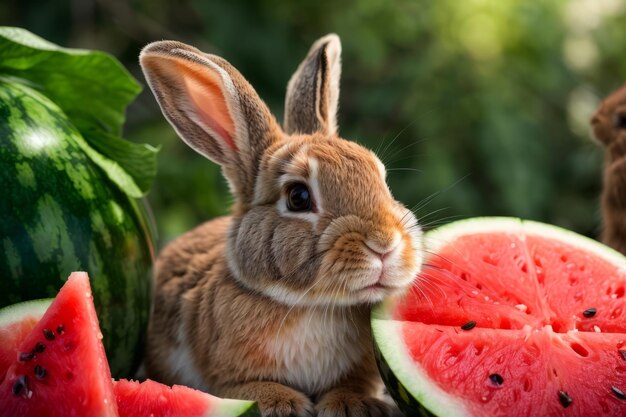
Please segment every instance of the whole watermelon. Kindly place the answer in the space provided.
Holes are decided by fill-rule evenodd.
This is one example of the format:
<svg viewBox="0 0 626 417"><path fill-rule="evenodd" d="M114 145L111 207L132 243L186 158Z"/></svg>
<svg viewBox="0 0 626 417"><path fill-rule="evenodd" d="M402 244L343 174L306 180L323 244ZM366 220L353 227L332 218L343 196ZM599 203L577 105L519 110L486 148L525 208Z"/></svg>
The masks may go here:
<svg viewBox="0 0 626 417"><path fill-rule="evenodd" d="M119 190L84 152L84 139L60 108L40 93L22 84L0 79L0 307L21 301L54 296L72 270L87 270L91 278L94 299L112 372L115 377L132 376L140 359L151 299L151 268L154 252L151 234L142 206Z"/></svg>

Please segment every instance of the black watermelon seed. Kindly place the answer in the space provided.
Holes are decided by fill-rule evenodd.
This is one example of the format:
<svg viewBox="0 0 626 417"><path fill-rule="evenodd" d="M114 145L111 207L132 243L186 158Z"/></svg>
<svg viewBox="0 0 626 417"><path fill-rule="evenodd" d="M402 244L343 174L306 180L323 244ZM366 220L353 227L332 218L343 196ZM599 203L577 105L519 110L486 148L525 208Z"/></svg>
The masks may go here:
<svg viewBox="0 0 626 417"><path fill-rule="evenodd" d="M502 385L503 381L503 377L500 375L496 373L489 375L489 379L495 384L498 385Z"/></svg>
<svg viewBox="0 0 626 417"><path fill-rule="evenodd" d="M33 350L34 353L41 353L45 350L46 346L43 343L39 342L35 345L35 346Z"/></svg>
<svg viewBox="0 0 626 417"><path fill-rule="evenodd" d="M620 349L618 349L618 352L625 361L626 359L626 350Z"/></svg>
<svg viewBox="0 0 626 417"><path fill-rule="evenodd" d="M476 325L477 323L474 321L470 321L461 326L461 329L467 331L473 329Z"/></svg>
<svg viewBox="0 0 626 417"><path fill-rule="evenodd" d="M582 313L584 317L589 318L594 317L597 312L596 308L589 308Z"/></svg>
<svg viewBox="0 0 626 417"><path fill-rule="evenodd" d="M43 332L44 337L48 340L51 341L55 339L55 336L53 332L49 329L44 329Z"/></svg>
<svg viewBox="0 0 626 417"><path fill-rule="evenodd" d="M40 365L36 365L34 369L34 374L37 379L42 380L46 377L47 373L46 369L44 368Z"/></svg>
<svg viewBox="0 0 626 417"><path fill-rule="evenodd" d="M27 376L23 375L19 377L18 377L15 382L12 388L12 391L13 395L17 396L21 394L24 389L27 389Z"/></svg>
<svg viewBox="0 0 626 417"><path fill-rule="evenodd" d="M34 352L21 352L19 356L19 361L25 362L29 361L33 359L35 355Z"/></svg>
<svg viewBox="0 0 626 417"><path fill-rule="evenodd" d="M624 400L626 400L626 394L621 390L614 386L612 386L611 389L617 398Z"/></svg>
<svg viewBox="0 0 626 417"><path fill-rule="evenodd" d="M559 391L558 393L559 399L560 402L563 407L566 408L571 404L573 400L572 399L567 393L563 391Z"/></svg>
<svg viewBox="0 0 626 417"><path fill-rule="evenodd" d="M62 334L64 333L64 327L63 325L59 325L56 330L57 334L61 335Z"/></svg>

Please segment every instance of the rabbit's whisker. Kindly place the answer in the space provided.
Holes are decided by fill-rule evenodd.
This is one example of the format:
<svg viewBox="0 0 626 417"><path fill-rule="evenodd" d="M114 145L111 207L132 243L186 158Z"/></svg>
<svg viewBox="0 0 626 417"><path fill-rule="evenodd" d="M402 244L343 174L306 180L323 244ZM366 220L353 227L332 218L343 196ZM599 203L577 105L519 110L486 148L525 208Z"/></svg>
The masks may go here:
<svg viewBox="0 0 626 417"><path fill-rule="evenodd" d="M469 295L471 292L477 290L474 286L451 272L447 270L438 268L430 268L437 270L437 273L445 275L449 279L444 281L439 277L427 271L422 271L420 275L427 278L431 281L439 281L441 286L449 287L453 282L455 286L459 287Z"/></svg>
<svg viewBox="0 0 626 417"><path fill-rule="evenodd" d="M435 198L440 195L443 191L444 190L437 190L421 200L410 209L411 211L415 213L422 208L428 204Z"/></svg>
<svg viewBox="0 0 626 417"><path fill-rule="evenodd" d="M387 172L400 171L409 171L421 173L424 171L415 168L405 167L396 167L398 168L393 168L387 169Z"/></svg>
<svg viewBox="0 0 626 417"><path fill-rule="evenodd" d="M420 218L417 220L421 222L422 226L426 225L428 223L424 221L424 220L435 215L436 214L449 209L449 207L441 207L443 208L436 209L425 215L420 217Z"/></svg>
<svg viewBox="0 0 626 417"><path fill-rule="evenodd" d="M431 221L424 223L420 223L421 226L426 229L430 229L449 222L455 220L461 219L465 217L467 217L463 215L450 215L452 216L448 216L438 219L434 219Z"/></svg>
<svg viewBox="0 0 626 417"><path fill-rule="evenodd" d="M417 212L425 207L436 198L443 193L448 191L466 179L471 174L466 174L444 189L436 191L431 194L425 198L409 209L410 211L414 213L416 217L420 217ZM439 211L437 210L425 216L422 216L423 219Z"/></svg>
<svg viewBox="0 0 626 417"><path fill-rule="evenodd" d="M427 301L432 311L434 312L434 305L431 300L418 283L417 285L413 285L411 288L416 291L418 291L421 296Z"/></svg>
<svg viewBox="0 0 626 417"><path fill-rule="evenodd" d="M441 287L441 286L434 282L436 280L430 279L430 276L426 275L418 275L417 279L416 280L419 286L424 286L424 290L428 289L433 290L437 290L440 296L445 297L446 294Z"/></svg>
<svg viewBox="0 0 626 417"><path fill-rule="evenodd" d="M385 165L384 159L386 158L386 153L395 142L411 125L415 123L416 119L402 129L395 135L391 141L387 143L381 152L381 157L380 155L381 162L382 160Z"/></svg>
<svg viewBox="0 0 626 417"><path fill-rule="evenodd" d="M427 115L427 114L433 110L429 110L423 114L417 116L396 134L393 139L389 142L381 152L380 158L382 162L386 164L385 160L386 156L385 154L390 148L393 144L405 131L411 127L423 116ZM400 151L396 151L390 156L393 156ZM414 143L409 146L412 146L416 143ZM423 140L419 140L418 143ZM378 150L376 153L378 154Z"/></svg>
<svg viewBox="0 0 626 417"><path fill-rule="evenodd" d="M417 139L405 146L396 150L390 155L389 154L389 159L384 160L385 165L390 164L413 158L417 155L414 154L400 158L396 159L391 159L400 154L404 151L425 141L429 138L420 138L422 139Z"/></svg>

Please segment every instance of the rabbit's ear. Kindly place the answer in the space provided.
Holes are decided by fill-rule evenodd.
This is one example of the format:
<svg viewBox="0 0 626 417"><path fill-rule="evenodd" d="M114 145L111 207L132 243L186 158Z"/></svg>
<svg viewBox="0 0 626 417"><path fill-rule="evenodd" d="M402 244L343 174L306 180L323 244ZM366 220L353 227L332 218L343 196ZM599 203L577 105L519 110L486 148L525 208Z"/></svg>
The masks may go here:
<svg viewBox="0 0 626 417"><path fill-rule="evenodd" d="M335 134L337 130L337 122L336 117L339 94L339 85L341 70L341 44L339 38L336 34L328 34L314 43L305 59L300 65L288 83L285 105L284 128L287 133L292 134L297 133L308 134L319 132L329 135Z"/></svg>
<svg viewBox="0 0 626 417"><path fill-rule="evenodd" d="M194 150L221 165L236 197L245 198L252 193L262 152L281 134L277 123L255 91L237 70L220 57L203 53L194 47L179 42L161 41L152 43L145 47L140 54L140 63L147 80L165 116L183 140Z"/></svg>

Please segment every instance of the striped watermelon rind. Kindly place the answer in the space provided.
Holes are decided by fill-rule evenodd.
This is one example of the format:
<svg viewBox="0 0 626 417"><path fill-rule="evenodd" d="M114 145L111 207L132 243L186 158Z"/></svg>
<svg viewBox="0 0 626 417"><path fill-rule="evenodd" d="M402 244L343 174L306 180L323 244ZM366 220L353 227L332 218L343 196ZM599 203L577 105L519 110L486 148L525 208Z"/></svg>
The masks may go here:
<svg viewBox="0 0 626 417"><path fill-rule="evenodd" d="M82 147L88 155L123 192L132 197L142 197L147 193L156 174L156 156L158 148L125 140L120 136L125 117L125 108L141 90L140 85L117 59L105 52L60 47L22 28L0 26L0 78L32 86L61 108L70 121L83 136L88 145Z"/></svg>
<svg viewBox="0 0 626 417"><path fill-rule="evenodd" d="M405 416L416 416L429 417L433 416L458 417L467 416L463 403L453 396L448 394L429 378L427 374L411 357L401 337L403 322L380 318L381 311L377 308L373 314L372 325L373 336L375 341L374 348L379 370L388 391Z"/></svg>
<svg viewBox="0 0 626 417"><path fill-rule="evenodd" d="M380 373L389 392L405 415L410 416L418 416L463 417L471 415L469 411L462 400L448 393L429 377L426 371L412 358L402 337L403 322L390 319L396 303L396 299L389 299L373 309L371 322L374 340L374 348ZM514 233L518 231L566 242L573 247L589 252L626 271L626 258L620 253L594 240L559 227L538 222L506 217L480 217L455 222L435 229L424 235L425 249L428 253L437 253L439 249L447 243L465 235L498 232Z"/></svg>
<svg viewBox="0 0 626 417"><path fill-rule="evenodd" d="M90 273L95 302L113 375L119 377L132 376L140 359L151 299L151 268L154 256L154 246L146 218L139 203L122 192L84 152L84 139L60 108L40 93L23 84L0 80L0 181L3 197L0 202L0 307L27 300L54 296L72 270L86 270Z"/></svg>

